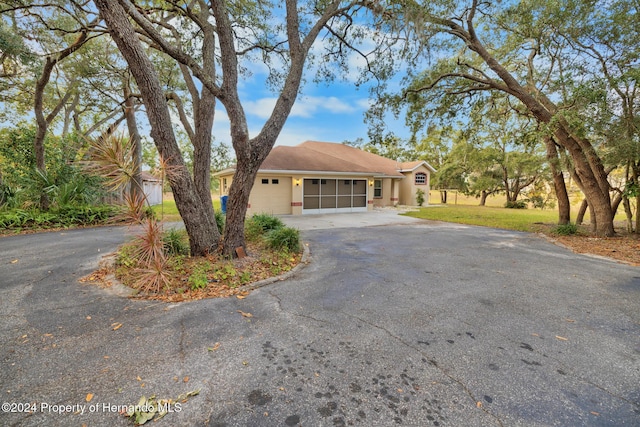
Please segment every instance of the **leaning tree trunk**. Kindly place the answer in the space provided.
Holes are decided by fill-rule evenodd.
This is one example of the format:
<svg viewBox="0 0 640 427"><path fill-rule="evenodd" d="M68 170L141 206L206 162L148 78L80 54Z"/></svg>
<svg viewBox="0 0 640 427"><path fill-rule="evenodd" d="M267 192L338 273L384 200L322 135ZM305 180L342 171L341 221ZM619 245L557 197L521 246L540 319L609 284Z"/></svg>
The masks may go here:
<svg viewBox="0 0 640 427"><path fill-rule="evenodd" d="M550 166L556 196L558 203L558 212L559 216L558 221L559 226L560 225L570 224L570 212L571 208L568 194L563 174L559 167L559 155L555 143L551 137L548 136L544 138L546 147L546 156Z"/></svg>
<svg viewBox="0 0 640 427"><path fill-rule="evenodd" d="M173 131L168 105L157 74L123 9L118 2L106 0L94 0L104 19L111 35L128 64L140 90L151 127L150 133L167 168L167 177L172 188L178 210L184 222L190 243L192 256L202 256L216 248L220 235L212 218L208 216L184 162Z"/></svg>
<svg viewBox="0 0 640 427"><path fill-rule="evenodd" d="M557 107L542 93L533 93L527 88L521 85L513 75L493 57L476 36L475 30L469 21L469 33L452 21L448 21L448 25L464 39L471 50L475 51L500 78L504 84L491 82L496 89L506 92L520 100L531 113L540 123L553 124L552 132L557 143L567 149L573 161L576 174L582 182L583 191L592 208L594 217L592 221L596 224L595 234L602 237L611 236L615 234L611 209L609 186L603 165L589 141L574 134L569 123L559 113Z"/></svg>
<svg viewBox="0 0 640 427"><path fill-rule="evenodd" d="M138 130L137 121L135 115L135 103L129 85L129 81L124 81L124 110L130 142L132 145L133 167L134 165L133 178L130 187L130 195L132 201L144 200L144 191L141 173L142 157L142 149L141 138Z"/></svg>
<svg viewBox="0 0 640 427"><path fill-rule="evenodd" d="M580 206L576 219L576 225L581 225L584 221L584 217L586 213L586 211L588 207L588 203L587 199L583 199L583 200Z"/></svg>

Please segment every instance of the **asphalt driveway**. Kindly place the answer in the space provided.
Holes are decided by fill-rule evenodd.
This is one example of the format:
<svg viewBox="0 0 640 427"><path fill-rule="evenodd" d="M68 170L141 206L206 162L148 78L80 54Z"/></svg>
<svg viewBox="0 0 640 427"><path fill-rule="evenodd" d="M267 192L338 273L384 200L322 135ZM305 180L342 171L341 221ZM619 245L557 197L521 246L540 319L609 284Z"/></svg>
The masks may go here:
<svg viewBox="0 0 640 427"><path fill-rule="evenodd" d="M93 269L102 254L112 251L128 232L123 228L105 228L0 238L0 389L3 405L0 426L124 426L133 424L116 410L137 403L141 396L172 398L194 390L201 391L153 426L390 426L394 425L433 426L623 426L640 425L640 269L573 253L528 234L490 229L401 219L401 223L340 228L335 225L302 231L312 253L312 262L292 278L256 290L244 299L231 298L171 304L126 299L76 280ZM20 412L28 405L32 413Z"/></svg>

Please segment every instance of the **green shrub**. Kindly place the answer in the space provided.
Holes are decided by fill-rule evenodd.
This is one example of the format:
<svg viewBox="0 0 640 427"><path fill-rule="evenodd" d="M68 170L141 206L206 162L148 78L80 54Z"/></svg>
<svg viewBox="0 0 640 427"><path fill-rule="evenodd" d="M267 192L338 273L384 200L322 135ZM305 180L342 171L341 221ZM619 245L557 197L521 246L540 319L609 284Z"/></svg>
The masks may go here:
<svg viewBox="0 0 640 427"><path fill-rule="evenodd" d="M181 255L189 255L190 249L186 231L184 230L179 230L172 228L165 232L162 237L163 245L164 250L165 254L172 256Z"/></svg>
<svg viewBox="0 0 640 427"><path fill-rule="evenodd" d="M284 227L284 223L282 222L280 218L274 216L269 214L254 214L251 219L253 222L257 223L261 227L264 232L271 230L273 230Z"/></svg>
<svg viewBox="0 0 640 427"><path fill-rule="evenodd" d="M106 206L63 206L48 212L43 212L37 209L16 209L0 212L0 228L14 229L19 228L38 228L67 227L75 225L93 225L107 222L110 219L118 212L118 207Z"/></svg>
<svg viewBox="0 0 640 427"><path fill-rule="evenodd" d="M505 208L512 209L527 209L527 203L524 201L521 200L517 201L509 201L505 203Z"/></svg>
<svg viewBox="0 0 640 427"><path fill-rule="evenodd" d="M67 226L74 225L90 225L104 223L117 214L119 210L117 207L108 205L92 206L85 205L83 206L68 205L66 206L62 206L53 211L57 216L57 222L61 225Z"/></svg>
<svg viewBox="0 0 640 427"><path fill-rule="evenodd" d="M215 213L215 220L218 230L221 234L224 232L224 229L226 218L225 214L222 213L221 210L216 210Z"/></svg>
<svg viewBox="0 0 640 427"><path fill-rule="evenodd" d="M284 227L284 226L270 231L266 236L266 240L268 245L271 249L286 250L290 252L300 252L300 239L299 230L289 227Z"/></svg>
<svg viewBox="0 0 640 427"><path fill-rule="evenodd" d="M552 233L558 235L566 236L569 235L574 235L577 233L578 229L576 225L571 223L567 224L564 224L558 225L552 229Z"/></svg>
<svg viewBox="0 0 640 427"><path fill-rule="evenodd" d="M254 214L250 219L245 222L245 237L250 240L254 240L262 236L269 231L278 229L284 227L284 223L279 218L269 214Z"/></svg>
<svg viewBox="0 0 640 427"><path fill-rule="evenodd" d="M16 191L8 185L4 184L5 183L0 183L0 206L5 207L12 207L15 202Z"/></svg>
<svg viewBox="0 0 640 427"><path fill-rule="evenodd" d="M418 206L422 206L425 201L425 194L424 190L420 189L417 189L416 192L416 202Z"/></svg>

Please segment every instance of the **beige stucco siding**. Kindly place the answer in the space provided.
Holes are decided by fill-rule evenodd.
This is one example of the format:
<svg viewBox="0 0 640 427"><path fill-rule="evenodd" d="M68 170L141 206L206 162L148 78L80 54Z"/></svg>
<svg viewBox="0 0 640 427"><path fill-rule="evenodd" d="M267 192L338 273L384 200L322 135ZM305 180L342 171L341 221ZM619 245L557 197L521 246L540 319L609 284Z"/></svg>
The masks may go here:
<svg viewBox="0 0 640 427"><path fill-rule="evenodd" d="M373 197L373 205L376 207L385 207L394 206L398 204L398 195L399 181L401 180L390 178L375 178L376 180L380 180L382 184L382 194L380 198ZM373 194L374 188L371 189Z"/></svg>
<svg viewBox="0 0 640 427"><path fill-rule="evenodd" d="M249 207L246 214L251 215L257 213L280 214L292 214L292 178L289 176L267 175L258 175L255 182L249 198Z"/></svg>
<svg viewBox="0 0 640 427"><path fill-rule="evenodd" d="M400 181L399 204L403 205L416 206L416 193L417 189L422 189L425 193L425 201L424 205L428 205L428 197L430 186L430 171L423 164L414 170L402 173L405 175L405 179ZM416 184L416 174L422 173L426 175L424 184Z"/></svg>

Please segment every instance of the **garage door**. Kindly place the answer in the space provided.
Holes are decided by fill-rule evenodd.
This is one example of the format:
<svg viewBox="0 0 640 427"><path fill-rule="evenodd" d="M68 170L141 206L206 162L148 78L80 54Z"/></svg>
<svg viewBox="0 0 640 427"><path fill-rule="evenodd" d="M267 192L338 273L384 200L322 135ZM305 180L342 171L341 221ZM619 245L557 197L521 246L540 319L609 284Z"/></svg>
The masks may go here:
<svg viewBox="0 0 640 427"><path fill-rule="evenodd" d="M292 186L290 177L263 177L261 176L256 179L256 182L252 191L250 201L252 213L289 214L291 214L291 208L292 194L291 190Z"/></svg>
<svg viewBox="0 0 640 427"><path fill-rule="evenodd" d="M303 188L303 213L357 212L367 211L367 181L359 179L304 179Z"/></svg>

